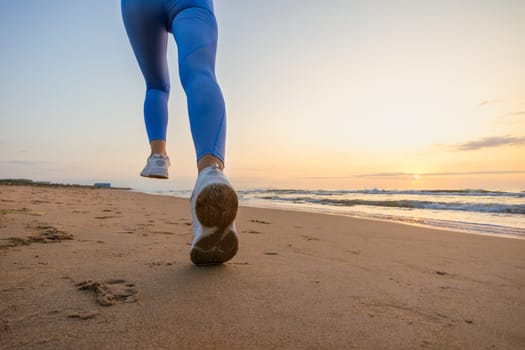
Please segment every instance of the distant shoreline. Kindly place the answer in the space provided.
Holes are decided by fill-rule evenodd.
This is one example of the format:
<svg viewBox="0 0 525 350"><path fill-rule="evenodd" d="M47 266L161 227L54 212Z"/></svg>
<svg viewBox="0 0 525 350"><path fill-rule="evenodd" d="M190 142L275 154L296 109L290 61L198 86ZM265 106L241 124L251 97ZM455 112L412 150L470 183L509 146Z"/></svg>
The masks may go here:
<svg viewBox="0 0 525 350"><path fill-rule="evenodd" d="M31 186L52 187L56 188L58 187L81 188L91 188L96 189L100 188L120 190L129 190L133 189L129 187L115 187L111 186L105 187L97 186L97 182L92 185L69 184L59 183L55 183L48 181L35 181L31 179L0 179L0 185L9 186Z"/></svg>

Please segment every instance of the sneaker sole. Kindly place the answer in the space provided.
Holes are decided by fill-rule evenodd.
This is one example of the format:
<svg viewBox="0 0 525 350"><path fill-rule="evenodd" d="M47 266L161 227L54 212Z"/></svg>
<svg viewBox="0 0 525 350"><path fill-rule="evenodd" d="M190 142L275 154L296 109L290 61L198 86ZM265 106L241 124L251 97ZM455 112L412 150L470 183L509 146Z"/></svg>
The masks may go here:
<svg viewBox="0 0 525 350"><path fill-rule="evenodd" d="M223 263L233 258L236 254L238 250L238 239L236 233L229 228L225 230L217 230L212 234L201 238L199 241L195 242L191 250L190 255L192 262L197 265L214 265Z"/></svg>
<svg viewBox="0 0 525 350"><path fill-rule="evenodd" d="M236 216L238 207L238 199L236 194L232 187L225 184L211 184L203 189L196 200L195 209L197 217L201 225L208 227L216 227L222 230L231 225Z"/></svg>
<svg viewBox="0 0 525 350"><path fill-rule="evenodd" d="M238 247L238 239L236 234L230 227L236 216L238 208L238 200L237 195L231 186L224 184L213 184L204 188L196 199L195 206L195 212L200 224L206 227L213 227L217 229L213 234L203 237L194 244L190 252L191 259L195 264L200 265L220 264L229 260L237 253Z"/></svg>
<svg viewBox="0 0 525 350"><path fill-rule="evenodd" d="M160 175L143 175L141 174L142 177L158 179L168 179L168 176Z"/></svg>

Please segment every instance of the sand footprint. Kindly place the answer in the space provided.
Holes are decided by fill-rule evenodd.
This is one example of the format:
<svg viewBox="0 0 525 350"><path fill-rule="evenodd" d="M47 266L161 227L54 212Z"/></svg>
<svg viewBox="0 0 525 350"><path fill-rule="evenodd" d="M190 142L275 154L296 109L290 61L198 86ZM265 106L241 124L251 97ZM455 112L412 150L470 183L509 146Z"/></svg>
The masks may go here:
<svg viewBox="0 0 525 350"><path fill-rule="evenodd" d="M26 237L10 237L1 241L8 241L4 244L0 244L0 248L9 248L28 245L34 243L59 243L65 240L73 240L73 235L60 230L53 226L44 223L40 223L35 227L29 227L36 230L38 234Z"/></svg>
<svg viewBox="0 0 525 350"><path fill-rule="evenodd" d="M262 220L257 219L254 219L250 220L250 222L262 224L271 224L270 222Z"/></svg>
<svg viewBox="0 0 525 350"><path fill-rule="evenodd" d="M243 230L242 233L255 234L262 234L262 232L255 230Z"/></svg>
<svg viewBox="0 0 525 350"><path fill-rule="evenodd" d="M103 306L111 306L118 302L128 303L131 302L136 302L139 298L139 294L134 284L121 279L115 279L102 282L87 280L76 284L76 287L80 290L92 290L96 292L96 302Z"/></svg>
<svg viewBox="0 0 525 350"><path fill-rule="evenodd" d="M308 241L320 241L320 239L319 238L307 235L301 235L301 237Z"/></svg>
<svg viewBox="0 0 525 350"><path fill-rule="evenodd" d="M85 320L92 319L98 316L100 314L96 311L87 310L79 309L81 310L72 311L66 316L69 318L74 318L82 320Z"/></svg>

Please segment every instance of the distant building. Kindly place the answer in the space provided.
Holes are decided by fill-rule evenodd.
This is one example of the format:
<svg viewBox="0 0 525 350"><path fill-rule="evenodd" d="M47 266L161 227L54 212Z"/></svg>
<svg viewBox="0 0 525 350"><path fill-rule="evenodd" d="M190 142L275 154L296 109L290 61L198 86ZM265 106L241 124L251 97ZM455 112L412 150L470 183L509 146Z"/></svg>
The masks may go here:
<svg viewBox="0 0 525 350"><path fill-rule="evenodd" d="M94 186L96 188L111 188L111 183L95 183Z"/></svg>

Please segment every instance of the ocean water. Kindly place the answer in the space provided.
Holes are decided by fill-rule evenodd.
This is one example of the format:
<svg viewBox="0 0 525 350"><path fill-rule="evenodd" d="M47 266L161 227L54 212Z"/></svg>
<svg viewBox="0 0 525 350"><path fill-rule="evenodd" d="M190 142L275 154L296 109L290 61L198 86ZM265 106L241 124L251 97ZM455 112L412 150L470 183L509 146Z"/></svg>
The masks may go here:
<svg viewBox="0 0 525 350"><path fill-rule="evenodd" d="M397 222L472 233L504 236L525 239L525 192L512 192L477 190L382 190L378 189L362 190L307 190L285 189L249 189L238 191L240 203L247 206L276 208L324 213ZM169 194L188 198L192 191L168 191L160 194Z"/></svg>

